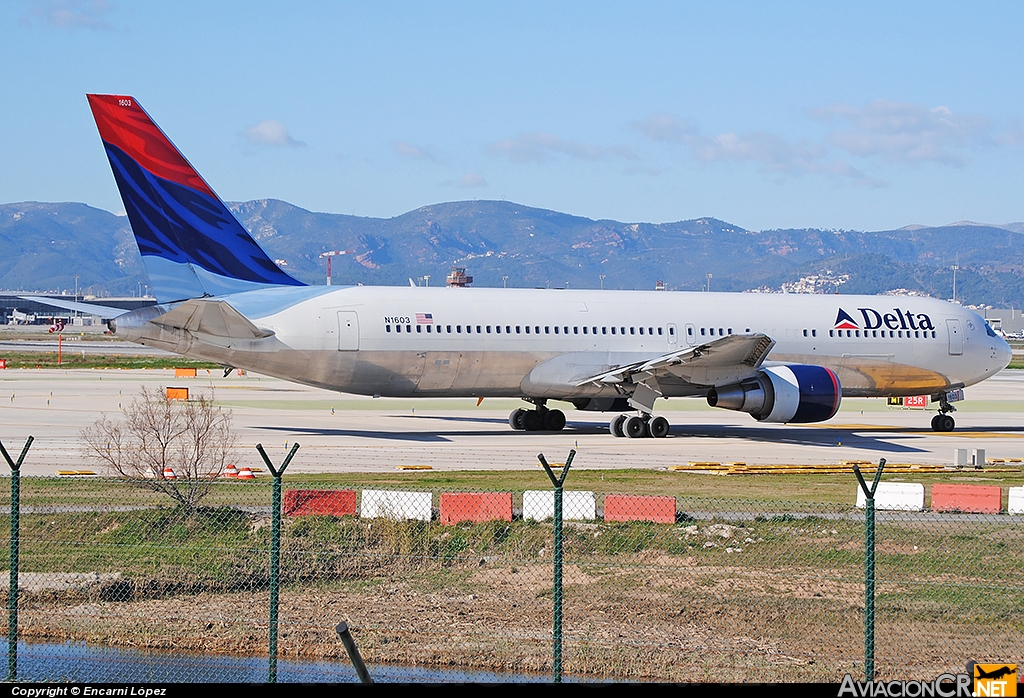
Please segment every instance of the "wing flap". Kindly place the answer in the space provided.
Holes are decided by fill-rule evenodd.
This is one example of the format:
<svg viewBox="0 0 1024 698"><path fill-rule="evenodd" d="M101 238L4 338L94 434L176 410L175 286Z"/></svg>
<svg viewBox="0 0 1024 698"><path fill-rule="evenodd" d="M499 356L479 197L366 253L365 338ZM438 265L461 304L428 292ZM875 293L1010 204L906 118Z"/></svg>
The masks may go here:
<svg viewBox="0 0 1024 698"><path fill-rule="evenodd" d="M699 385L712 385L724 380L738 379L755 372L775 345L774 340L763 334L731 335L708 343L671 352L649 360L622 365L576 382L576 387L589 383L614 384L630 381L639 384L667 373Z"/></svg>

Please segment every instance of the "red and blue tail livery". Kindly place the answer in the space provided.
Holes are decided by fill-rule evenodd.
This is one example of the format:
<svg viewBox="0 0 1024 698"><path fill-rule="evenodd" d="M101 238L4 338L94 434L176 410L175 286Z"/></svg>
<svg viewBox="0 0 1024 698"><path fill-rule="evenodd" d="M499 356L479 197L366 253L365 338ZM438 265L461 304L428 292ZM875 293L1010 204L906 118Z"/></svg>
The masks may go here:
<svg viewBox="0 0 1024 698"><path fill-rule="evenodd" d="M280 269L262 249L132 96L89 94L88 99L156 298L161 303L225 294L272 286L300 286L304 285Z"/></svg>

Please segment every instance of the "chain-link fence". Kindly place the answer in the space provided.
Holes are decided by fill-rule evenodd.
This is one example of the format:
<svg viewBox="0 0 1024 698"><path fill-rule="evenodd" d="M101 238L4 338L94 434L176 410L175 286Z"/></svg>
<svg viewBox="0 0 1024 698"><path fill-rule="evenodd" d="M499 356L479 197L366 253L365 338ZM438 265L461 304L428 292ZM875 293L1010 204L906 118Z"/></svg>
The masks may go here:
<svg viewBox="0 0 1024 698"><path fill-rule="evenodd" d="M850 477L850 505L640 496L618 484L607 492L574 492L570 473L564 494L561 670L568 679L707 681L839 681L845 673L864 675L865 514L851 503L857 483ZM374 680L550 680L553 666L553 492L549 490L498 492L291 484L285 478L282 506L276 677L283 681L350 681L356 675L333 628L346 620ZM272 482L266 477L255 480L220 479L194 510L124 480L101 478L21 478L20 512L17 679L26 680L153 681L266 681L271 633ZM968 660L1024 661L1024 623L1021 619L1024 516L882 511L876 514L875 672L879 678L927 678L962 669ZM4 544L10 549L10 481L0 482Z"/></svg>

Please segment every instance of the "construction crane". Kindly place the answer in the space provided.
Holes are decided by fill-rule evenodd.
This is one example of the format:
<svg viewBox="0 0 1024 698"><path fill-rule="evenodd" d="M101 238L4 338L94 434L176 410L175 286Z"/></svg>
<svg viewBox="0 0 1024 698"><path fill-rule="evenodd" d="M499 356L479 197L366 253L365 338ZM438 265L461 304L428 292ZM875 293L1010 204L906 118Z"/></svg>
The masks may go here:
<svg viewBox="0 0 1024 698"><path fill-rule="evenodd" d="M326 283L329 287L332 283L332 269L331 262L333 257L343 255L354 254L355 250L345 250L343 251L335 250L325 252L319 255L319 258L327 258Z"/></svg>

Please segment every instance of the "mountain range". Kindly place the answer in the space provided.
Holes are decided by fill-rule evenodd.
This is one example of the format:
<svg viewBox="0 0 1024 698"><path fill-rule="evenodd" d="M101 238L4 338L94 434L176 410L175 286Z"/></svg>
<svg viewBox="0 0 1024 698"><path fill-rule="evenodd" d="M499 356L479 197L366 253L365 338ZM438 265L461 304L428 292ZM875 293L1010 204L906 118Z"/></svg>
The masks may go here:
<svg viewBox="0 0 1024 698"><path fill-rule="evenodd" d="M918 293L950 299L956 265L956 297L966 304L1024 307L1024 224L986 225L964 221L941 227L909 226L896 230L870 232L811 229L747 230L711 217L659 224L595 220L503 201L462 201L426 206L390 219L310 212L283 201L266 199L228 204L265 250L296 278L310 284L325 284L325 250L352 250L352 254L333 258L333 283L371 285L421 283L440 286L452 265L466 266L476 286L545 287L652 289L661 280L669 290L702 290L709 281L713 291L790 290L849 293ZM148 282L126 218L82 204L25 202L0 205L0 289L53 292L77 288L96 297L139 294Z"/></svg>

